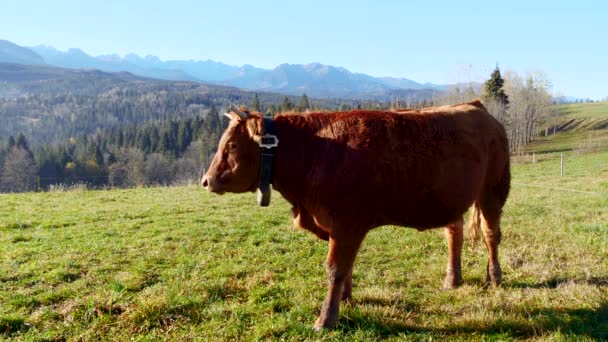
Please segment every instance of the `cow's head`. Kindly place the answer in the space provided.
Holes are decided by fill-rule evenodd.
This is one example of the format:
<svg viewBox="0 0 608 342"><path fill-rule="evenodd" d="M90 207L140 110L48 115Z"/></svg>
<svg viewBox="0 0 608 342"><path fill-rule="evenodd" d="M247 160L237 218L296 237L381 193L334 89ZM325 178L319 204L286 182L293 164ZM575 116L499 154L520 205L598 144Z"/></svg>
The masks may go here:
<svg viewBox="0 0 608 342"><path fill-rule="evenodd" d="M260 115L236 109L232 109L226 114L231 120L228 127L221 137L217 151L207 171L201 180L201 185L210 192L221 194L228 192L238 193L251 191L255 191L258 185L260 165L260 148L258 144L262 130L262 119Z"/></svg>

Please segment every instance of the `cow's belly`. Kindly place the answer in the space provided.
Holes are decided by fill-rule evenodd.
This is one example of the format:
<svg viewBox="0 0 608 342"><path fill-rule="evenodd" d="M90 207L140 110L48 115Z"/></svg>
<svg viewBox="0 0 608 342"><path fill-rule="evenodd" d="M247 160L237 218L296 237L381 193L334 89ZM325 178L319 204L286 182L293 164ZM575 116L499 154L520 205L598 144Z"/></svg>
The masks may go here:
<svg viewBox="0 0 608 342"><path fill-rule="evenodd" d="M429 196L430 197L419 198L415 199L415 203L411 202L407 205L393 208L392 212L387 212L386 221L380 224L390 224L411 227L421 229L433 228L443 226L453 222L466 212L473 202L474 198L469 198L458 201L447 202L440 198Z"/></svg>
<svg viewBox="0 0 608 342"><path fill-rule="evenodd" d="M438 173L437 178L423 182L416 182L415 178L408 179L406 184L396 189L386 189L385 194L391 192L391 196L380 196L382 204L378 207L379 212L386 214L387 223L424 229L443 226L452 222L460 217L474 202L481 188L482 176L481 168L469 165L465 166L461 163L457 165L447 165L444 172Z"/></svg>

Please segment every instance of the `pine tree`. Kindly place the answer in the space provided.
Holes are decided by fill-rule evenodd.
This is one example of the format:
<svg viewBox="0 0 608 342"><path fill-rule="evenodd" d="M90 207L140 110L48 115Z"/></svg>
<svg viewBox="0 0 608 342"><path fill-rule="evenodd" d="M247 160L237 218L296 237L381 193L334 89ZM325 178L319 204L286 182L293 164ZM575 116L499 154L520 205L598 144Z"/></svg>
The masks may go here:
<svg viewBox="0 0 608 342"><path fill-rule="evenodd" d="M19 147L20 147L26 150L29 150L29 147L27 141L25 137L22 133L20 133L16 141L16 146Z"/></svg>
<svg viewBox="0 0 608 342"><path fill-rule="evenodd" d="M160 149L160 136L158 128L156 125L153 125L150 132L150 151L148 152L158 152Z"/></svg>
<svg viewBox="0 0 608 342"><path fill-rule="evenodd" d="M15 138L11 135L8 140L7 146L7 150L9 150L13 148L16 144Z"/></svg>
<svg viewBox="0 0 608 342"><path fill-rule="evenodd" d="M298 108L301 112L308 110L310 106L309 107L309 102L308 98L306 94L303 94L300 100L300 102Z"/></svg>
<svg viewBox="0 0 608 342"><path fill-rule="evenodd" d="M292 109L293 109L293 104L290 102L288 97L286 96L285 95L282 106L282 111L288 111Z"/></svg>
<svg viewBox="0 0 608 342"><path fill-rule="evenodd" d="M254 93L254 97L253 98L251 107L253 111L261 112L260 102L257 93Z"/></svg>
<svg viewBox="0 0 608 342"><path fill-rule="evenodd" d="M29 145L25 137L21 132L18 137L14 146L22 149L27 153L29 158L33 160L34 160L34 156L32 152L29 147ZM9 139L9 143L10 145L10 141Z"/></svg>
<svg viewBox="0 0 608 342"><path fill-rule="evenodd" d="M171 141L169 132L167 130L163 130L160 136L159 145L159 152L164 153L168 155L172 154L173 148L172 144L171 146Z"/></svg>
<svg viewBox="0 0 608 342"><path fill-rule="evenodd" d="M492 73L489 80L484 83L484 88L486 93L484 97L485 101L493 101L497 102L505 107L509 104L508 97L505 93L503 88L504 80L501 75L498 64L495 69Z"/></svg>
<svg viewBox="0 0 608 342"><path fill-rule="evenodd" d="M212 105L209 112L206 117L204 121L204 123L205 129L207 133L217 133L219 136L223 130L223 126L222 122L219 117L219 113L217 109L214 105Z"/></svg>
<svg viewBox="0 0 608 342"><path fill-rule="evenodd" d="M202 126L202 122L201 118L197 115L193 120L192 125L192 140L196 140L199 136L200 134L200 130Z"/></svg>
<svg viewBox="0 0 608 342"><path fill-rule="evenodd" d="M95 160L97 164L101 167L103 167L104 163L103 153L102 152L99 145L96 144L95 147Z"/></svg>
<svg viewBox="0 0 608 342"><path fill-rule="evenodd" d="M188 147L192 139L192 135L191 122L190 120L181 120L179 124L178 130L177 143L177 148L180 155Z"/></svg>

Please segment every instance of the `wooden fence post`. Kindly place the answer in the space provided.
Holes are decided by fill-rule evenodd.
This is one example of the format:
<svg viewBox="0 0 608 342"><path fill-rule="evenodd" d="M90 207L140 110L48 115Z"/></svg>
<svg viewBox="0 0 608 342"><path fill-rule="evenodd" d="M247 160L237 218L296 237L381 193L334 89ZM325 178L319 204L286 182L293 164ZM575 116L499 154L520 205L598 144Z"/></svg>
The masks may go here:
<svg viewBox="0 0 608 342"><path fill-rule="evenodd" d="M562 178L564 175L564 162L563 153L561 153L560 156L560 172Z"/></svg>

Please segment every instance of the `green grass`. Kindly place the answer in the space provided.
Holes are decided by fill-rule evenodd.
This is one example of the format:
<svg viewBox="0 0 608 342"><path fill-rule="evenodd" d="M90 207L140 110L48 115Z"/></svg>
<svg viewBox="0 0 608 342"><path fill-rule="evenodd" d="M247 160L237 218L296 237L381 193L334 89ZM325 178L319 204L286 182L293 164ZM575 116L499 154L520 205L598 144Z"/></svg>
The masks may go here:
<svg viewBox="0 0 608 342"><path fill-rule="evenodd" d="M196 340L382 340L500 340L523 339L546 340L608 340L608 152L586 155L567 155L567 176L559 178L559 161L551 159L536 163L520 163L513 166L513 187L505 210L500 258L504 271L502 288L483 289L487 256L483 245L465 244L463 259L464 287L449 291L441 290L447 252L442 230L419 232L412 229L383 227L370 232L355 265L353 303L342 307L339 326L334 330L316 334L311 329L327 289L324 262L327 245L310 234L292 229L288 204L276 194L269 209L256 207L254 194L214 196L196 187L151 188L0 195L0 338L22 340ZM568 192L529 186L584 190L595 194Z"/></svg>
<svg viewBox="0 0 608 342"><path fill-rule="evenodd" d="M539 136L530 144L525 147L524 151L529 153L565 151L575 150L583 152L590 152L608 148L608 102L596 102L594 103L581 103L556 105L552 108L557 114L556 120L552 121L552 126L556 126L556 134L552 134L547 136Z"/></svg>

